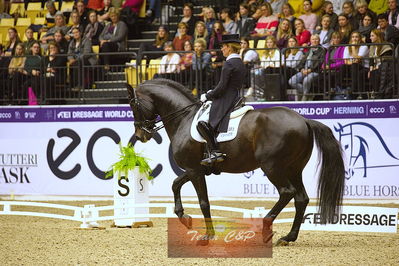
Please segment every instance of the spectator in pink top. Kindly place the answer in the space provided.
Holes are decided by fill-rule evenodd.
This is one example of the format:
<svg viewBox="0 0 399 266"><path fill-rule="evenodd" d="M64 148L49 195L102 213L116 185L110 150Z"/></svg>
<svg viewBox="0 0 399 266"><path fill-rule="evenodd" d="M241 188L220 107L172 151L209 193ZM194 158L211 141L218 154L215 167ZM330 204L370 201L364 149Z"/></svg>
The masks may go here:
<svg viewBox="0 0 399 266"><path fill-rule="evenodd" d="M140 9L143 2L143 0L126 0L126 2L121 6L123 7L121 8L130 7L132 11L138 14Z"/></svg>
<svg viewBox="0 0 399 266"><path fill-rule="evenodd" d="M302 16L298 17L304 21L305 28L311 33L315 30L317 23L317 15L314 13L312 13L312 4L311 0L305 0L303 3L303 7L305 14L301 15Z"/></svg>
<svg viewBox="0 0 399 266"><path fill-rule="evenodd" d="M271 6L270 3L266 2L260 6L261 13L262 11L262 16L259 18L257 23L256 24L254 31L250 36L256 39L264 39L266 36L273 35L277 28L278 24L278 19L274 14L273 16L273 11Z"/></svg>
<svg viewBox="0 0 399 266"><path fill-rule="evenodd" d="M311 33L307 30L305 29L305 25L303 20L301 19L296 19L295 22L295 36L298 42L298 45L301 46L308 46L310 42Z"/></svg>

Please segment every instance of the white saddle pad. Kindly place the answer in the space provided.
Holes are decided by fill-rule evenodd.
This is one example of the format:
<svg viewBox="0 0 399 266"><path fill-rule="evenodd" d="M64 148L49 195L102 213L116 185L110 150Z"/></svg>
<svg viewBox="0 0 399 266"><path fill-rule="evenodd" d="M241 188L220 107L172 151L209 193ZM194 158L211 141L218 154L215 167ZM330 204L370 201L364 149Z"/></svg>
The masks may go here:
<svg viewBox="0 0 399 266"><path fill-rule="evenodd" d="M247 111L254 110L253 106L245 106L231 113L228 127L228 131L223 133L219 133L217 140L219 142L223 142L233 140L237 135L239 124L241 119ZM206 141L200 134L197 129L197 125L199 121L203 121L208 122L209 120L210 107L212 102L208 101L202 106L194 117L191 127L191 135L193 139L199 142L206 143Z"/></svg>

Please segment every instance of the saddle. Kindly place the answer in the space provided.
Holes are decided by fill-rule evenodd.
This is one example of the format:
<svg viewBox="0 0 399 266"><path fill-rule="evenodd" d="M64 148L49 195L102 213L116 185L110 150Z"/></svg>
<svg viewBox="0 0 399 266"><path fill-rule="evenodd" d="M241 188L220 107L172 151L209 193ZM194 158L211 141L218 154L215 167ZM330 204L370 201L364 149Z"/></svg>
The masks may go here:
<svg viewBox="0 0 399 266"><path fill-rule="evenodd" d="M242 99L235 104L233 111L230 115L228 130L227 132L219 133L217 140L219 143L229 141L234 139L237 135L239 124L243 116L249 111L254 110L253 106L248 106L243 104ZM211 107L212 102L208 101L202 106L194 117L191 127L190 133L192 138L197 141L202 143L206 143L205 139L201 136L197 129L197 125L199 121L203 121L208 122L209 120L209 115Z"/></svg>

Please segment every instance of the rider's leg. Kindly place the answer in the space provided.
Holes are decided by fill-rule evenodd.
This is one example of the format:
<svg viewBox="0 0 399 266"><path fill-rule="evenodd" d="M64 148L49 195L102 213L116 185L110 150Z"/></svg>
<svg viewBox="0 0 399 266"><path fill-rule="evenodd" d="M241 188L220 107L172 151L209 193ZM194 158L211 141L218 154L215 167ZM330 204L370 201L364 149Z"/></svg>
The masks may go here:
<svg viewBox="0 0 399 266"><path fill-rule="evenodd" d="M216 135L213 128L207 123L203 121L199 121L201 122L198 122L197 128L200 134L207 142L208 149L210 150L210 157L205 159L200 163L203 164L210 164L214 162L220 162L224 160L224 154L222 154L219 150L218 141L217 143Z"/></svg>

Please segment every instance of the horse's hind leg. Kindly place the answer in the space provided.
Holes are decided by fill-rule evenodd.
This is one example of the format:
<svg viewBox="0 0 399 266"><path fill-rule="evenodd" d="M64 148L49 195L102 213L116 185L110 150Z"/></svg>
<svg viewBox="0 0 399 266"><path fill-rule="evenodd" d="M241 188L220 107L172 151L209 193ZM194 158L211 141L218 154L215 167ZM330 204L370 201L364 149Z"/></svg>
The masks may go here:
<svg viewBox="0 0 399 266"><path fill-rule="evenodd" d="M269 179L279 192L279 199L273 207L269 212L264 218L263 223L263 240L266 244L272 236L269 228L274 220L282 210L290 201L294 196L296 192L294 187L288 179L286 174L279 172L271 171L262 167L262 170L265 172Z"/></svg>
<svg viewBox="0 0 399 266"><path fill-rule="evenodd" d="M192 219L189 215L185 214L184 213L184 209L182 205L181 196L181 189L184 184L190 180L188 175L186 172L176 178L173 183L172 188L174 195L175 209L175 213L178 217L181 223L187 227L189 229L191 229L192 223Z"/></svg>
<svg viewBox="0 0 399 266"><path fill-rule="evenodd" d="M298 236L300 228L309 199L302 181L302 175L299 175L290 180L296 191L294 198L295 200L295 207L296 211L294 221L291 230L287 235L283 237L278 240L277 245L285 245L296 240Z"/></svg>

